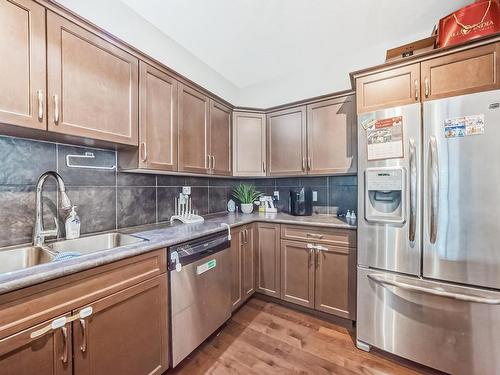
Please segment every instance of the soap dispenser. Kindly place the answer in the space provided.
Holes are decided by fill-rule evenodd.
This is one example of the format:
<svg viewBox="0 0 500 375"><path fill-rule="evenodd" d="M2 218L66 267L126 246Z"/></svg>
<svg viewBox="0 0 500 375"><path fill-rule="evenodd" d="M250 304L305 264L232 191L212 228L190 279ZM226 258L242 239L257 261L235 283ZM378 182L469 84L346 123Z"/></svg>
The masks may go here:
<svg viewBox="0 0 500 375"><path fill-rule="evenodd" d="M79 218L76 212L76 206L72 206L71 211L68 216L65 222L66 238L67 239L75 239L80 237L80 229L81 223Z"/></svg>

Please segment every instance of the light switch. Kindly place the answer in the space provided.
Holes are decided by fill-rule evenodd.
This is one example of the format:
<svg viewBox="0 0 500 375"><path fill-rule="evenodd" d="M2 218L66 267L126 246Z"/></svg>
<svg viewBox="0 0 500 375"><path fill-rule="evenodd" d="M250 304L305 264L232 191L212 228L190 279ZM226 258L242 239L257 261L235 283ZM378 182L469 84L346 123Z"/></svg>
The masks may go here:
<svg viewBox="0 0 500 375"><path fill-rule="evenodd" d="M279 200L279 191L274 191L273 194L276 200Z"/></svg>
<svg viewBox="0 0 500 375"><path fill-rule="evenodd" d="M182 191L183 194L186 195L190 195L191 193L191 187L189 186L183 186Z"/></svg>
<svg viewBox="0 0 500 375"><path fill-rule="evenodd" d="M312 191L312 198L313 202L316 202L318 199L317 195L317 191Z"/></svg>

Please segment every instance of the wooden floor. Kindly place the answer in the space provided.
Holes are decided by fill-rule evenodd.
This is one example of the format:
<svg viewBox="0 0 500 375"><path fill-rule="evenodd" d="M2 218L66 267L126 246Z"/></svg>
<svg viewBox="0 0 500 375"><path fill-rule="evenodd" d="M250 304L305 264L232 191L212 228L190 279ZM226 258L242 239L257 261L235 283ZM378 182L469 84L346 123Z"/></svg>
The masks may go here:
<svg viewBox="0 0 500 375"><path fill-rule="evenodd" d="M355 346L355 330L345 328L271 302L253 298L236 312L219 334L213 336L203 344L174 370L167 372L168 375L173 374L191 375L202 374L247 374L251 375L280 374L350 374L376 375L389 374L413 375L418 374L430 374L422 369L410 368L408 363L404 365L379 353L368 353L358 350Z"/></svg>

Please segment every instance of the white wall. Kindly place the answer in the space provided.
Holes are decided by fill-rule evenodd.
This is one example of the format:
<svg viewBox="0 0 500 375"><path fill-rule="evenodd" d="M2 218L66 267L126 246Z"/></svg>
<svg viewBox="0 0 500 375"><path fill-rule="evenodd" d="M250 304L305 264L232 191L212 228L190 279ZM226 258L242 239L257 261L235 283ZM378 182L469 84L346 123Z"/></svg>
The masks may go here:
<svg viewBox="0 0 500 375"><path fill-rule="evenodd" d="M85 18L119 38L166 65L174 70L226 100L232 103L237 100L238 88L206 64L163 33L119 0L57 0L57 2Z"/></svg>

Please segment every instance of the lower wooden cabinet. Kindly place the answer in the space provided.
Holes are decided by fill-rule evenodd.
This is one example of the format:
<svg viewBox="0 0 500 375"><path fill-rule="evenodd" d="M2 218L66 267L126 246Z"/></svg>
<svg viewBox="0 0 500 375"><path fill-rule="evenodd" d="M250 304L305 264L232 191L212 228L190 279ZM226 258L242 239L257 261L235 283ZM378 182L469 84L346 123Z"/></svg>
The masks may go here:
<svg viewBox="0 0 500 375"><path fill-rule="evenodd" d="M71 331L71 324L69 323L57 330L53 330L42 336L32 339L30 335L51 323L51 321L46 321L6 338L0 340L0 373L3 375L30 375L34 374L47 375L59 375L72 374Z"/></svg>
<svg viewBox="0 0 500 375"><path fill-rule="evenodd" d="M93 310L92 315L86 319L77 320L73 324L73 345L75 374L82 375L113 374L161 374L168 368L167 347L168 338L167 333L167 275L161 275L152 279L97 301L89 305Z"/></svg>
<svg viewBox="0 0 500 375"><path fill-rule="evenodd" d="M275 297L280 299L281 293L281 263L280 234L280 224L261 223L257 223L257 236L256 259L256 291L260 293Z"/></svg>
<svg viewBox="0 0 500 375"><path fill-rule="evenodd" d="M281 243L281 299L307 307L314 308L314 290L315 286L314 279L314 249L308 247L308 243L282 240Z"/></svg>
<svg viewBox="0 0 500 375"><path fill-rule="evenodd" d="M159 250L92 269L0 296L0 374L17 375L38 375L161 374L168 368L168 278L166 272L166 250ZM42 328L49 327L57 318L71 318L61 327L40 332ZM83 317L79 315L81 311L91 311L90 315Z"/></svg>
<svg viewBox="0 0 500 375"><path fill-rule="evenodd" d="M231 252L232 265L231 294L232 305L233 311L243 304L255 291L255 231L253 225L246 225L232 229Z"/></svg>
<svg viewBox="0 0 500 375"><path fill-rule="evenodd" d="M314 308L320 311L333 314L348 319L355 320L356 298L356 250L352 248L322 245L316 249L315 270L315 299Z"/></svg>

